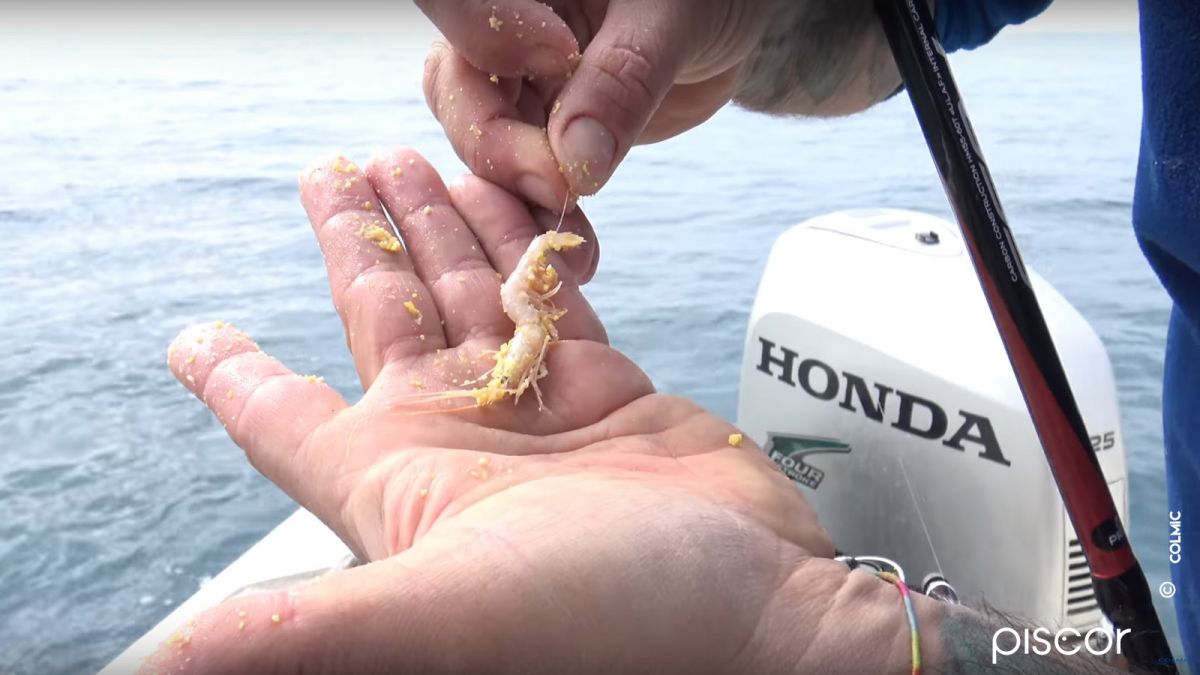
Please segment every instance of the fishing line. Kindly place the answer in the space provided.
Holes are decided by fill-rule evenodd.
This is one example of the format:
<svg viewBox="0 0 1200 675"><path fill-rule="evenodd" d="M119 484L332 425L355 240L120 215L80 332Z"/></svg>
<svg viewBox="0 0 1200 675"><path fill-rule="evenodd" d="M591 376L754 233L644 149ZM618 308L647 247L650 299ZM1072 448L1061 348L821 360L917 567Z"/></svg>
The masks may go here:
<svg viewBox="0 0 1200 675"><path fill-rule="evenodd" d="M946 578L945 573L941 565L937 555L936 550L932 542L931 536L918 501L915 495L915 491L912 486L902 456L898 453L896 456L910 496L917 514L939 575L944 579Z"/></svg>

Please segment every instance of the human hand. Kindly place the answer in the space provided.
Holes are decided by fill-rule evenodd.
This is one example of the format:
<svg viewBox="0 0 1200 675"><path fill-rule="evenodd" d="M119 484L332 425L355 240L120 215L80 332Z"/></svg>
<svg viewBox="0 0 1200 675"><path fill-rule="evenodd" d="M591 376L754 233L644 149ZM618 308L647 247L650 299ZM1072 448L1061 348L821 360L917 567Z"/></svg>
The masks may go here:
<svg viewBox="0 0 1200 675"><path fill-rule="evenodd" d="M427 62L424 86L428 103L460 156L473 172L547 209L560 210L570 194L592 194L603 185L634 144L656 142L697 126L732 99L749 108L783 114L830 116L860 111L891 94L901 82L870 0L552 0L545 4L536 0L416 0L453 46L435 45Z"/></svg>
<svg viewBox="0 0 1200 675"><path fill-rule="evenodd" d="M294 374L230 325L208 324L185 329L167 353L174 375L209 406L257 468L331 527L367 563L295 589L237 598L200 615L146 665L148 669L196 672L772 672L774 668L819 667L825 672L861 672L863 656L904 664L907 633L894 589L828 559L834 547L797 491L750 442L731 447L732 426L683 399L659 395L636 365L607 345L604 330L567 271L555 301L569 312L558 324L563 340L550 348L542 412L533 397L457 412L433 412L422 396L461 387L489 366L486 354L512 335L512 323L500 312L497 273L507 274L540 228L516 197L474 176L447 190L431 167L412 151L396 151L359 168L339 158L303 174L300 192L324 253L334 298L366 393L353 407L322 382ZM388 252L361 237L386 209L398 224L409 251ZM851 635L871 635L887 654L854 646ZM419 323L403 304L411 299L423 318Z"/></svg>

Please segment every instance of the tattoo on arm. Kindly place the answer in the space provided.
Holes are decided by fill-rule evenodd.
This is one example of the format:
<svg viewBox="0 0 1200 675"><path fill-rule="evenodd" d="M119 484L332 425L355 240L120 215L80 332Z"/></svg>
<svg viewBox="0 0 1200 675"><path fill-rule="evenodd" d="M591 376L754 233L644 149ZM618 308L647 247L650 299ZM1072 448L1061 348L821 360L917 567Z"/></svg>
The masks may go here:
<svg viewBox="0 0 1200 675"><path fill-rule="evenodd" d="M1023 648L1011 653L1014 638L1009 634L1000 638L1001 652L993 655L994 640L998 630L1008 627L1023 635L1026 628L1033 630L1032 626L987 607L970 609L956 607L948 609L941 623L940 635L943 653L939 663L931 664L930 672L938 672L950 675L991 675L997 673L1010 673L1026 675L1071 675L1116 674L1125 672L1094 657L1081 647L1077 655L1069 656L1050 650L1048 654L1026 653Z"/></svg>

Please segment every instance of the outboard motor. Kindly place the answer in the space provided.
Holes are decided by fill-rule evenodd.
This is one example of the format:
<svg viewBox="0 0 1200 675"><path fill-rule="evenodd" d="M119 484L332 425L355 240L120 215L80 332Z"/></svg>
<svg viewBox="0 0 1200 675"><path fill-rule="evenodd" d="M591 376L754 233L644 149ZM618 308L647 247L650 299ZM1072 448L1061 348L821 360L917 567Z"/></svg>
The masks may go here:
<svg viewBox="0 0 1200 675"><path fill-rule="evenodd" d="M1043 625L1087 629L1101 622L1084 557L1069 521L958 228L939 218L909 211L874 209L839 212L810 220L785 232L773 246L749 323L739 392L738 425L762 447L812 504L840 551L892 559L913 579L948 580L964 603L982 602ZM1102 343L1082 316L1038 274L1030 276L1122 521L1128 523L1125 456L1112 368Z"/></svg>

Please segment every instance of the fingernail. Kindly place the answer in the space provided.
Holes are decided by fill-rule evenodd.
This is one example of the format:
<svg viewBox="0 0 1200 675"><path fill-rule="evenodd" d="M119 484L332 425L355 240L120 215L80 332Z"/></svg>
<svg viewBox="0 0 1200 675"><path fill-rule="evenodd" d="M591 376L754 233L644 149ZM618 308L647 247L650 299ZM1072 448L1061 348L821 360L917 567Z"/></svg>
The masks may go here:
<svg viewBox="0 0 1200 675"><path fill-rule="evenodd" d="M525 61L526 69L529 75L544 77L561 77L567 73L569 67L567 57L553 48L545 47L539 47L530 52Z"/></svg>
<svg viewBox="0 0 1200 675"><path fill-rule="evenodd" d="M594 191L607 179L611 171L616 149L614 136L596 120L588 117L581 117L572 121L562 135L563 152L567 169L573 177L582 182L583 191Z"/></svg>
<svg viewBox="0 0 1200 675"><path fill-rule="evenodd" d="M550 184L542 178L533 174L526 174L517 179L516 187L519 193L542 208L551 210L556 213L562 209L562 204Z"/></svg>

